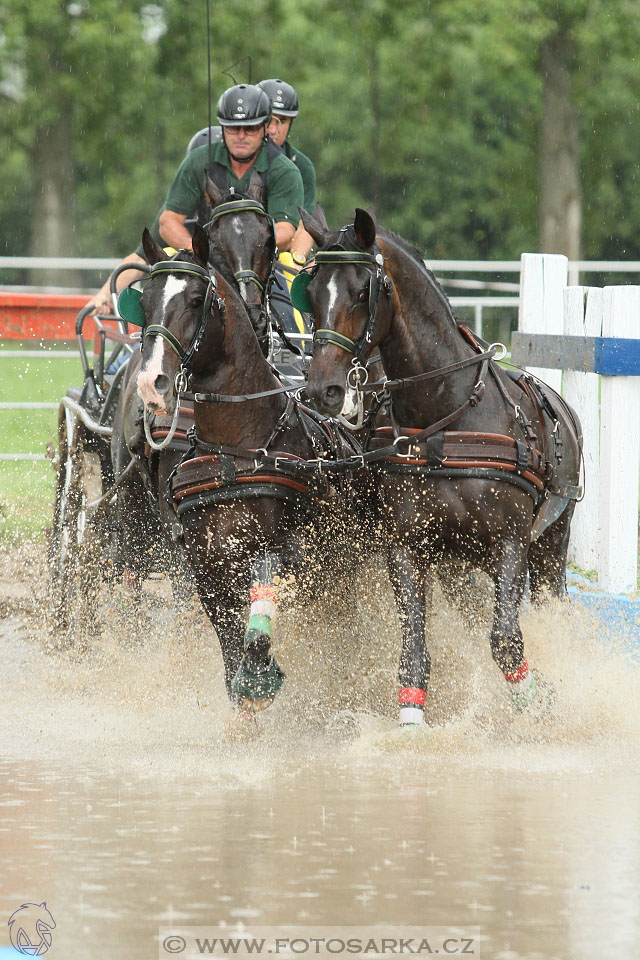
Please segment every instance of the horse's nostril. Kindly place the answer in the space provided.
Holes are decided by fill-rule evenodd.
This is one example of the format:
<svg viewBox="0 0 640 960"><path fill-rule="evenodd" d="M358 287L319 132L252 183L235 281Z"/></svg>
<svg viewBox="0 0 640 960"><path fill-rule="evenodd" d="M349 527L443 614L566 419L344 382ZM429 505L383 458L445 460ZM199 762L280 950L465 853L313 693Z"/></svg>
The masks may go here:
<svg viewBox="0 0 640 960"><path fill-rule="evenodd" d="M345 390L337 384L332 384L325 389L324 394L324 399L327 404L333 406L343 402Z"/></svg>
<svg viewBox="0 0 640 960"><path fill-rule="evenodd" d="M164 396L168 393L170 385L170 380L165 374L161 374L157 376L154 384L154 388L158 395Z"/></svg>

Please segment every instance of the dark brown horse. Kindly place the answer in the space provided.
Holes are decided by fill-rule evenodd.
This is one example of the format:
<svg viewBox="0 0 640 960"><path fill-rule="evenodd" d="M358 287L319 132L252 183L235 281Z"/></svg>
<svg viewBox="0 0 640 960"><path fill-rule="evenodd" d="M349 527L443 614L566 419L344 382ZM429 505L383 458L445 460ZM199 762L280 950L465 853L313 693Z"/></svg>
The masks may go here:
<svg viewBox="0 0 640 960"><path fill-rule="evenodd" d="M140 470L130 475L119 492L117 506L117 533L120 544L119 556L138 595L154 557L165 552L173 553L167 535L174 517L164 498L165 481L186 448L186 432L193 422L193 402L190 396L183 398L182 414L176 422L177 429L173 440L166 442L170 423L158 417L151 429L153 441L164 449L145 452L145 439L142 428L142 407L136 384L142 358L138 352L130 359L114 418L111 450L115 476L121 476L134 454L139 457ZM242 297L264 353L269 349L266 306L275 253L275 237L272 220L262 205L262 181L256 173L251 179L247 194L223 194L211 180L207 179L206 196L209 205L207 230L209 246L209 260ZM150 531L156 548L150 550Z"/></svg>
<svg viewBox="0 0 640 960"><path fill-rule="evenodd" d="M197 442L186 460L163 482L173 498L175 513L204 608L215 626L222 649L227 687L233 702L252 713L271 703L284 676L270 652L270 636L277 605L279 584L287 571L300 568L304 536L313 541L328 519L325 507L329 484L304 462L344 452L340 441L322 426L322 419L305 412L296 400L283 389L263 355L241 299L222 275L208 267L208 238L200 227L195 228L192 253L167 262L164 253L146 231L142 243L152 269L141 300L147 321L137 388L148 410L172 416L176 403L176 377L189 376L194 390ZM252 612L246 627L243 609L250 598Z"/></svg>
<svg viewBox="0 0 640 960"><path fill-rule="evenodd" d="M358 209L354 223L332 233L325 223L304 214L304 224L319 246L315 270L301 291L314 315L316 330L307 394L324 413L334 416L341 408L350 371L358 370L373 348L379 347L388 380L375 389L385 394L392 424L374 433L366 457L374 471L382 516L386 518L389 568L404 636L399 670L401 722L421 722L430 669L425 630L434 563L455 556L490 574L496 586L490 648L517 706L528 706L541 692L526 660L518 616L528 568L533 599L539 599L545 589L558 596L563 593L570 520L579 491L580 429L574 414L555 392L523 373L512 377L495 363L496 347L485 349L454 319L448 300L415 248L387 230L377 229L370 214Z"/></svg>

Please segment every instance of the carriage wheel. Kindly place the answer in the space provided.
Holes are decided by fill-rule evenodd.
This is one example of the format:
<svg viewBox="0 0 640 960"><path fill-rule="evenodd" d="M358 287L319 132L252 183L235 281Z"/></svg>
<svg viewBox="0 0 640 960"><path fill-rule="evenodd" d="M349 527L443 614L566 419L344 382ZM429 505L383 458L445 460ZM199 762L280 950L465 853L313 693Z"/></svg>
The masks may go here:
<svg viewBox="0 0 640 960"><path fill-rule="evenodd" d="M99 499L103 490L101 463L97 453L85 449L86 432L80 421L66 408L62 407L59 416L59 460L52 533L49 555L49 607L54 629L64 634L56 639L59 646L71 645L77 642L84 627L93 619L100 577L96 554L99 538L88 523L91 503Z"/></svg>

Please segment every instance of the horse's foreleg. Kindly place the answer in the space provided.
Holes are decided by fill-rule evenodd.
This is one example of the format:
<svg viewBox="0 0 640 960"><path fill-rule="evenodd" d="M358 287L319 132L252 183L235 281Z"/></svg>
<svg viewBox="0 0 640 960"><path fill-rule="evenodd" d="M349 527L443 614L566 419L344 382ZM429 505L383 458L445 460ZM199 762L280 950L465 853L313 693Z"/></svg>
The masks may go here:
<svg viewBox="0 0 640 960"><path fill-rule="evenodd" d="M388 551L388 564L403 636L398 676L400 684L399 699L399 720L402 725L422 724L424 717L424 707L430 672L430 656L427 648L425 634L425 615L426 601L424 572L419 568L411 551L402 546L391 546ZM427 578L428 587L431 594L431 578Z"/></svg>
<svg viewBox="0 0 640 960"><path fill-rule="evenodd" d="M493 543L495 563L494 575L495 585L494 617L491 635L491 649L494 660L500 668L508 684L515 705L523 707L536 697L536 682L527 662L519 621L519 608L526 580L526 551L518 542L504 540Z"/></svg>
<svg viewBox="0 0 640 960"><path fill-rule="evenodd" d="M233 701L231 686L242 657L244 628L243 607L242 599L234 592L222 591L218 583L214 583L210 590L199 589L200 599L205 610L216 631L221 648L225 677L225 684L229 698Z"/></svg>
<svg viewBox="0 0 640 960"><path fill-rule="evenodd" d="M273 625L277 614L278 588L280 580L280 557L271 551L253 563L251 572L250 615L244 637L242 659L231 685L233 696L240 707L256 712L270 705L286 677L270 650Z"/></svg>

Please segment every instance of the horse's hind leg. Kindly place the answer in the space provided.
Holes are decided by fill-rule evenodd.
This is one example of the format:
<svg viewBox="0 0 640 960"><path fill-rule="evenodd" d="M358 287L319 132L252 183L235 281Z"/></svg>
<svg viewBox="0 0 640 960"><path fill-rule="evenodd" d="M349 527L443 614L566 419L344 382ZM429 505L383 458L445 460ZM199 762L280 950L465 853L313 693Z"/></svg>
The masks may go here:
<svg viewBox="0 0 640 960"><path fill-rule="evenodd" d="M543 601L545 592L554 597L563 597L566 593L566 563L571 521L575 507L575 502L571 501L559 518L543 532L539 538L530 545L528 561L531 596L532 602L537 603Z"/></svg>
<svg viewBox="0 0 640 960"><path fill-rule="evenodd" d="M424 718L424 707L430 672L430 656L427 648L425 634L426 582L431 593L431 578L426 579L410 550L396 545L388 548L389 572L400 620L403 637L398 676L400 681L399 702L399 720L401 725L413 725L422 723Z"/></svg>
<svg viewBox="0 0 640 960"><path fill-rule="evenodd" d="M277 553L269 552L252 564L250 598L251 602L250 615L244 637L242 658L231 685L232 696L241 708L256 712L270 705L284 680L285 675L270 651L272 628L276 617L281 566L280 558Z"/></svg>
<svg viewBox="0 0 640 960"><path fill-rule="evenodd" d="M524 707L537 696L536 682L526 659L518 615L525 584L527 554L522 545L512 540L503 539L493 544L495 590L494 617L491 634L491 649L493 658L502 671L509 686L514 705Z"/></svg>

